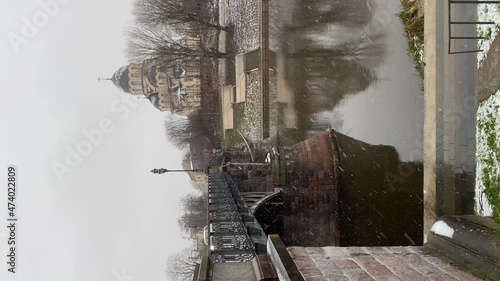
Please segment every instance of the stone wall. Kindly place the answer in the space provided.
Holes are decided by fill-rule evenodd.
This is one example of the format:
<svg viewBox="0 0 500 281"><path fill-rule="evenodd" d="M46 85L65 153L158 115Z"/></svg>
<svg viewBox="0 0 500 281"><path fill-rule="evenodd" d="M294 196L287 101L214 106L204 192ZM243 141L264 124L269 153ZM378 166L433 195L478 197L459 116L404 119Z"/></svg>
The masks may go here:
<svg viewBox="0 0 500 281"><path fill-rule="evenodd" d="M244 117L242 121L241 130L242 133L248 141L253 142L257 142L262 140L262 132L261 128L262 124L262 95L260 85L260 71L253 71L248 73L246 77L246 97L244 113Z"/></svg>
<svg viewBox="0 0 500 281"><path fill-rule="evenodd" d="M238 181L238 188L240 192L270 192L274 191L274 187L273 183L272 176L264 176L260 177L256 177Z"/></svg>
<svg viewBox="0 0 500 281"><path fill-rule="evenodd" d="M269 164L265 165L260 164L252 165L252 163L248 163L248 165L244 165L241 163L243 165L236 164L232 164L227 167L227 171L233 178L237 182L238 186L238 190L241 192L270 192L274 191L274 186L273 179L271 173L271 167Z"/></svg>
<svg viewBox="0 0 500 281"><path fill-rule="evenodd" d="M337 156L331 139L330 132L325 132L315 137L291 146L285 146L280 149L281 157L286 166L286 184L284 188L284 201L285 211L283 223L284 231L282 238L286 245L318 246L323 245L338 245L339 241L337 175Z"/></svg>
<svg viewBox="0 0 500 281"><path fill-rule="evenodd" d="M229 24L233 29L231 41L232 40L237 53L245 53L250 52L259 48L260 40L260 21L262 0L229 0L227 8Z"/></svg>
<svg viewBox="0 0 500 281"><path fill-rule="evenodd" d="M270 70L269 73L269 104L270 108L269 113L270 111L269 123L270 135L271 137L278 132L279 121L280 105L278 102L277 76L277 72Z"/></svg>

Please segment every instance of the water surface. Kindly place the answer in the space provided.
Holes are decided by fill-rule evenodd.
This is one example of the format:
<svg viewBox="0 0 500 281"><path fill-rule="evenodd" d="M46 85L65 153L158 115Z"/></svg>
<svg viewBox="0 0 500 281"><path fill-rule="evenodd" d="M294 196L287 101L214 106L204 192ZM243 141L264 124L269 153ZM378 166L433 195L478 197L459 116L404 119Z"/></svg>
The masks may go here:
<svg viewBox="0 0 500 281"><path fill-rule="evenodd" d="M275 77L277 87L271 87L271 101L276 101L271 129L279 133L282 144L289 144L306 139L327 128L334 128L339 134L340 163L341 219L342 240L344 245L410 245L422 243L422 177L423 101L422 83L406 50L406 40L403 34L403 29L396 14L402 9L398 0L363 0L341 1L284 0L272 2L271 50L277 54L278 60ZM320 245L328 239L315 239L318 234L305 229L302 236L297 236L301 229L283 229L284 240L291 244L303 244L315 240L311 245ZM284 221L291 220L294 214L290 212L284 214ZM287 231L294 231L293 238L285 236Z"/></svg>

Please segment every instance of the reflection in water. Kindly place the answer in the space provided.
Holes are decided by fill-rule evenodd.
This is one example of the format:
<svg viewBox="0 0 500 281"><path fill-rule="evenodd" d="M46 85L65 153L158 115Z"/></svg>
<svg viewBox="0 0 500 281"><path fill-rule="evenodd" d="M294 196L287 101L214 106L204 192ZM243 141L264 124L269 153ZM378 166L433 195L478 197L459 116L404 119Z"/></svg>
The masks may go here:
<svg viewBox="0 0 500 281"><path fill-rule="evenodd" d="M409 245L422 243L422 204L423 175L421 162L423 115L423 96L419 88L421 82L406 51L406 44L401 25L392 9L399 4L399 0L353 0L349 1L333 0L282 0L280 9L292 11L271 19L281 32L271 32L272 50L284 61L276 68L279 86L277 92L271 92L279 102L289 101L289 109L276 115L283 117L275 121L283 144L295 143L307 138L328 126L338 131L336 139L339 150L339 176L337 185L340 202L340 244L345 246L378 245ZM326 232L316 225L304 224L315 215L312 211L289 207L300 195L305 203L312 199L307 197L315 193L295 191L284 194L284 222L282 231L283 239L289 245L327 245L331 239L321 236ZM381 25L382 15L390 15ZM293 15L293 20L286 18L287 14ZM286 119L297 120L285 124Z"/></svg>
<svg viewBox="0 0 500 281"><path fill-rule="evenodd" d="M306 132L312 128L324 129L326 125L352 137L373 144L383 144L395 146L404 161L422 160L409 155L421 149L423 121L423 96L419 88L421 82L406 51L406 42L399 19L395 15L400 4L398 0L315 1L303 0L276 1L277 9L284 12L274 16L271 20L279 21L273 25L283 32L271 32L274 50L284 62L277 67L277 72L285 75L277 75L278 83L278 92L271 92L272 96L277 94L277 101L288 102L289 110L275 116L285 116L281 120L297 120L286 124L270 125L278 128L286 143L286 137L292 137L295 142L311 136ZM292 135L288 135L290 128L299 130ZM293 21L285 16L289 14L295 16ZM341 123L336 116L343 116ZM273 109L281 107L273 105Z"/></svg>
<svg viewBox="0 0 500 281"><path fill-rule="evenodd" d="M299 116L299 120L304 120L308 114L320 111L330 110L349 94L353 94L365 90L374 79L373 73L368 69L354 62L338 59L333 64L321 57L308 57L288 62L295 67L294 75L289 80L296 81L293 87L296 91L297 102L300 102L301 106L300 111L296 112Z"/></svg>
<svg viewBox="0 0 500 281"><path fill-rule="evenodd" d="M382 145L374 146L367 144L341 134L336 134L338 146L340 151L339 158L340 175L339 180L340 207L342 220L340 221L341 239L341 245L357 246L370 245L420 245L424 242L422 237L423 217L423 167L422 163L401 162L394 147Z"/></svg>
<svg viewBox="0 0 500 281"><path fill-rule="evenodd" d="M287 160L287 184L283 191L283 208L277 217L282 218L282 226L279 233L286 245L317 246L334 245L351 246L422 245L423 214L422 163L401 161L394 147L383 145L370 145L332 130L328 142L320 136L290 147L280 149Z"/></svg>
<svg viewBox="0 0 500 281"><path fill-rule="evenodd" d="M308 28L308 27L336 22L337 23L341 23L346 26L362 26L372 19L371 6L371 1L363 0L337 1L298 0L297 0L293 16L295 22L289 26L295 28L304 27Z"/></svg>
<svg viewBox="0 0 500 281"><path fill-rule="evenodd" d="M301 31L306 33L299 33L295 31L287 36L294 37L294 44L289 47L286 58L286 73L285 77L291 84L291 88L295 89L296 102L302 104L298 115L307 114L319 111L332 110L345 96L363 91L377 79L373 68L379 64L384 55L383 35L371 38L364 38L352 33L348 36L343 38L343 42L331 42L323 40L322 37L330 37L337 38L337 35L344 34L344 30L334 29L329 25L321 28ZM304 116L299 116L299 119L304 119Z"/></svg>

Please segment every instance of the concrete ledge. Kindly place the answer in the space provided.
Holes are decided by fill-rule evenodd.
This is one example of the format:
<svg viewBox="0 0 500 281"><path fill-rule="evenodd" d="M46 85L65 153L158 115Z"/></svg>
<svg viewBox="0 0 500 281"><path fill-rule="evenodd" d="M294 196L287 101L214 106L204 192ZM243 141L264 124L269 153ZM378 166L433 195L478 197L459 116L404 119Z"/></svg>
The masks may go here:
<svg viewBox="0 0 500 281"><path fill-rule="evenodd" d="M196 265L194 274L193 281L207 281L209 280L209 276L210 262L208 256L204 256L202 259L201 264Z"/></svg>
<svg viewBox="0 0 500 281"><path fill-rule="evenodd" d="M436 215L436 205L437 167L436 163L437 159L437 147L436 143L437 123L438 118L436 109L437 96L444 91L444 84L443 75L444 63L443 59L444 51L444 19L441 18L444 13L444 1L424 0L424 12L425 16L424 29L424 59L425 63L424 80L424 92L425 103L424 126L424 234L424 243L428 234L438 215Z"/></svg>
<svg viewBox="0 0 500 281"><path fill-rule="evenodd" d="M275 270L271 262L271 261L267 255L257 255L252 261L256 278L257 281L279 281L279 278L278 278Z"/></svg>
<svg viewBox="0 0 500 281"><path fill-rule="evenodd" d="M474 216L446 216L437 220L432 229L428 237L428 246L437 250L445 255L467 267L473 272L485 278L492 280L500 280L500 226L496 225L491 219Z"/></svg>
<svg viewBox="0 0 500 281"><path fill-rule="evenodd" d="M267 249L268 255L275 269L280 281L305 281L300 272L297 266L286 248L286 247L279 237L279 235L268 235Z"/></svg>

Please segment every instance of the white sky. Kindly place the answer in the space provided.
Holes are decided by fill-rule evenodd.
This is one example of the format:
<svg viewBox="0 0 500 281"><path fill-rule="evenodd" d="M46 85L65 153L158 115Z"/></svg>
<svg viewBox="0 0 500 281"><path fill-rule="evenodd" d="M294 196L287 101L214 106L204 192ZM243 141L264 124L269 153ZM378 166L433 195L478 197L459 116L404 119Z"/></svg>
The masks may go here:
<svg viewBox="0 0 500 281"><path fill-rule="evenodd" d="M134 109L120 98L128 97L109 83L97 83L97 76L109 76L127 61L122 53L125 43L122 30L130 18L130 0L85 1L59 0L59 10L49 16L48 21L28 38L22 32L24 16L33 24L33 17L44 11L36 0L0 0L0 80L2 87L0 107L0 177L4 187L0 188L0 280L49 281L108 281L165 280L165 260L168 255L189 245L180 236L177 220L180 215L179 197L192 191L186 174L156 176L148 171L153 168L178 168L181 164L181 153L167 143L163 130L164 115L144 100L133 103ZM10 163L18 167L17 214L19 218L18 230L17 274L8 274L6 265L7 167ZM66 160L69 148L75 151L86 139L81 130L95 131L103 120L108 120L115 131L103 134L102 142L91 146L91 150L72 168ZM56 162L71 169L59 180L52 166ZM14 33L28 41L20 44L16 53L9 37ZM40 0L45 3L56 0Z"/></svg>

